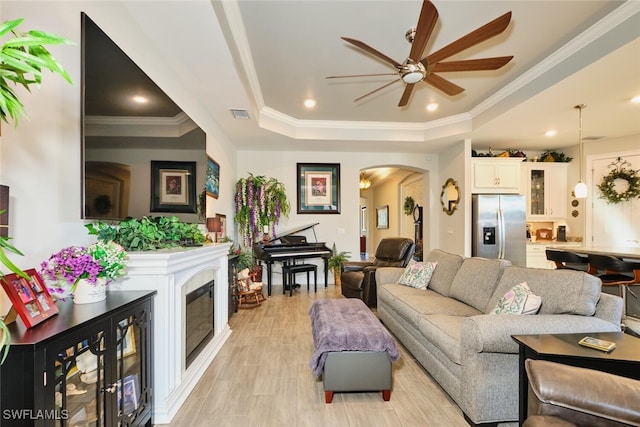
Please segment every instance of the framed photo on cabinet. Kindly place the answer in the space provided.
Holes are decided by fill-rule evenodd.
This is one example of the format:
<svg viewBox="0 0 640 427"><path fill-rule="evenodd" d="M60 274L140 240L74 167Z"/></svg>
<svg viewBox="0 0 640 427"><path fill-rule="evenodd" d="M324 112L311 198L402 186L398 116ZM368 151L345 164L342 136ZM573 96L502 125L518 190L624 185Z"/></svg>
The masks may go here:
<svg viewBox="0 0 640 427"><path fill-rule="evenodd" d="M40 323L59 312L42 279L35 269L29 269L24 272L29 276L29 279L25 278L14 273L8 274L1 278L1 283L15 310L20 317L27 328L30 328Z"/></svg>

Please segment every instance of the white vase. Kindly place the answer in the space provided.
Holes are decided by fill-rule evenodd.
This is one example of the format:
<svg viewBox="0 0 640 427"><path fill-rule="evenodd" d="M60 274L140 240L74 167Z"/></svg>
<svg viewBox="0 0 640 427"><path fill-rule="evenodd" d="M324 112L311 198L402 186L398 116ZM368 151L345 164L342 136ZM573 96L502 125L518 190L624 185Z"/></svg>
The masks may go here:
<svg viewBox="0 0 640 427"><path fill-rule="evenodd" d="M95 284L90 282L85 279L80 279L73 293L73 299L74 303L79 304L92 303L104 300L106 297L106 278L98 278Z"/></svg>

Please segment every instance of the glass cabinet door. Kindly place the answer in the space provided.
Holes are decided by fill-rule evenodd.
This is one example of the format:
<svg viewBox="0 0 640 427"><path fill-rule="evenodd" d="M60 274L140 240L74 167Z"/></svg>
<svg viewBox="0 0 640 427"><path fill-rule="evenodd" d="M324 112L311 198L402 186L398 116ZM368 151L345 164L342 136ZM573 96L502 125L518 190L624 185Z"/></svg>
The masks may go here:
<svg viewBox="0 0 640 427"><path fill-rule="evenodd" d="M96 333L79 339L71 345L65 346L55 355L54 366L54 396L56 416L47 418L55 418L55 426L105 426L105 400L102 392L105 382L105 364L106 334L105 330L101 330Z"/></svg>
<svg viewBox="0 0 640 427"><path fill-rule="evenodd" d="M114 397L109 404L114 405L114 409L110 413L116 415L116 419L113 425L124 426L132 425L144 415L151 411L151 397L150 334L149 310L139 310L119 321L115 327L116 349L116 359L114 376L115 380L110 386Z"/></svg>
<svg viewBox="0 0 640 427"><path fill-rule="evenodd" d="M529 211L529 215L545 215L546 210L545 201L545 170L537 169L531 169L529 179L530 177Z"/></svg>

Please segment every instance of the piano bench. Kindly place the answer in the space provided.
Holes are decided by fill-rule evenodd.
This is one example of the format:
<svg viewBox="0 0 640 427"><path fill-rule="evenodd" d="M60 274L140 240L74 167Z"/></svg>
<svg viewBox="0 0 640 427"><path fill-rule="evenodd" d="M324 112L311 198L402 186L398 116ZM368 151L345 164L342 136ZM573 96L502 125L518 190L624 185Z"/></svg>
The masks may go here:
<svg viewBox="0 0 640 427"><path fill-rule="evenodd" d="M290 296L292 296L293 290L295 283L295 274L300 273L306 272L307 276L307 289L309 292L310 286L310 272L314 272L314 292L317 292L317 265L313 264L292 264L288 265L283 265L282 269L283 275L283 295L285 292L287 284L289 285Z"/></svg>

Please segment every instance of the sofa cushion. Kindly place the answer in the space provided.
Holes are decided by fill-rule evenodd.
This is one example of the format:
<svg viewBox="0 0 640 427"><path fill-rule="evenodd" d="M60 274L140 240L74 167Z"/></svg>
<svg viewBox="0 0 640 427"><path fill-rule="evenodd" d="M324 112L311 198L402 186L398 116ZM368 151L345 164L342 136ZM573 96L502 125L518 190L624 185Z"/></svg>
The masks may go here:
<svg viewBox="0 0 640 427"><path fill-rule="evenodd" d="M463 259L463 263L454 278L450 291L450 296L459 300L483 312L486 312L488 303L494 293L495 289L502 274L503 269L510 264L510 260L488 259L477 257ZM497 302L497 300L491 306L492 309ZM504 295L505 291L500 295Z"/></svg>
<svg viewBox="0 0 640 427"><path fill-rule="evenodd" d="M514 314L519 315L521 314L528 315L537 313L541 305L541 297L538 296L532 293L525 281L513 287L500 299L495 307L489 314Z"/></svg>
<svg viewBox="0 0 640 427"><path fill-rule="evenodd" d="M420 332L430 343L434 345L453 362L459 365L461 364L461 347L462 325L465 317L442 314L435 314L422 316L417 328Z"/></svg>
<svg viewBox="0 0 640 427"><path fill-rule="evenodd" d="M378 298L383 304L388 306L407 321L416 326L423 315L436 314L445 314L463 317L479 315L483 313L478 310L452 298L445 297L431 290L423 290L397 284L389 284L378 287Z"/></svg>
<svg viewBox="0 0 640 427"><path fill-rule="evenodd" d="M437 262L438 266L434 271L430 281L429 288L444 296L449 296L451 285L456 274L463 262L463 257L459 255L446 252L435 248L434 250L430 251L426 259L427 262Z"/></svg>
<svg viewBox="0 0 640 427"><path fill-rule="evenodd" d="M420 289L426 289L428 286L434 270L438 262L419 262L412 259L410 261L401 277L399 278L398 283L404 285Z"/></svg>
<svg viewBox="0 0 640 427"><path fill-rule="evenodd" d="M542 298L542 304L538 314L570 314L591 316L595 313L596 305L600 297L601 285L600 279L584 272L565 269L541 269L510 266L504 269L504 272L490 302L490 306L494 307L498 301L510 288L519 283L526 281L532 292Z"/></svg>

